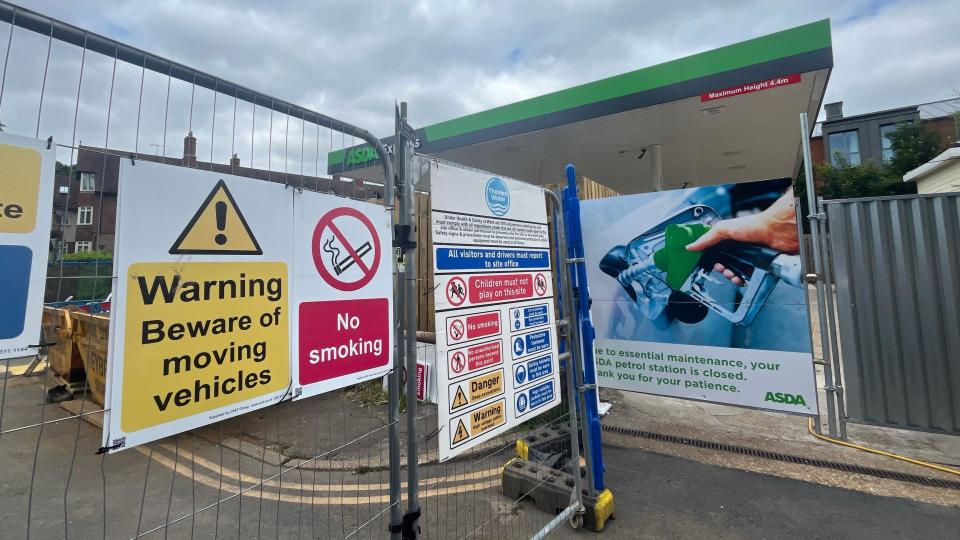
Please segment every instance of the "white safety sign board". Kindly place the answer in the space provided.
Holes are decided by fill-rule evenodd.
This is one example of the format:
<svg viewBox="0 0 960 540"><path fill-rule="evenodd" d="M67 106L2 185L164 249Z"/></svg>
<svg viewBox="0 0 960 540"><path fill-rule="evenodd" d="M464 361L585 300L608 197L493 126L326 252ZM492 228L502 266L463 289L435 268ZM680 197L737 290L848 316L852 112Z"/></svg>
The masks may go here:
<svg viewBox="0 0 960 540"><path fill-rule="evenodd" d="M311 395L383 375L392 358L389 335L392 314L389 257L380 255L389 235L389 219L383 208L327 195L301 192L276 183L142 161L121 160L113 304L109 351L104 446L114 452L248 412L300 395ZM298 368L304 358L308 367L320 366L309 381ZM320 257L325 248L336 256Z"/></svg>
<svg viewBox="0 0 960 540"><path fill-rule="evenodd" d="M302 398L383 376L392 367L393 286L391 253L390 213L384 206L305 191L294 195L293 295L294 299L293 324L295 338L293 360L294 396Z"/></svg>
<svg viewBox="0 0 960 540"><path fill-rule="evenodd" d="M50 239L56 145L51 142L0 133L0 359L37 355L41 337L40 331Z"/></svg>
<svg viewBox="0 0 960 540"><path fill-rule="evenodd" d="M434 257L438 405L440 461L446 460L552 408L560 402L553 278L550 266L548 227L543 189L519 181L443 164L431 164L432 230Z"/></svg>

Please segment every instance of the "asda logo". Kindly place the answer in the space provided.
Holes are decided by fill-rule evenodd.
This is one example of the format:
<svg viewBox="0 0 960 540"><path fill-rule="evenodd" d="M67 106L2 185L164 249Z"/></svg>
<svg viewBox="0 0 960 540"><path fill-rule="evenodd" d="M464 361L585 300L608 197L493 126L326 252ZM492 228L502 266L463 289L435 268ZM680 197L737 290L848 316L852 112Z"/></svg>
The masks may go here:
<svg viewBox="0 0 960 540"><path fill-rule="evenodd" d="M806 403L802 395L795 395L787 393L773 392L767 392L764 399L766 401L780 404L797 405L806 406Z"/></svg>
<svg viewBox="0 0 960 540"><path fill-rule="evenodd" d="M377 160L379 156L374 148L369 146L362 147L351 149L348 153L346 163L348 165L356 165L366 163L370 161Z"/></svg>

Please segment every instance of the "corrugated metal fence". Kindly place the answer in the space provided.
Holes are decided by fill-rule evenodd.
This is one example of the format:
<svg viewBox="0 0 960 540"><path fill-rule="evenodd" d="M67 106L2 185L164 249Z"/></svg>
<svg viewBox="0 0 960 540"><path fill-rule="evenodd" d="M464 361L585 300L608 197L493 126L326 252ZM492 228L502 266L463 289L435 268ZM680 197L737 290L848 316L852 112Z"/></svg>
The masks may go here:
<svg viewBox="0 0 960 540"><path fill-rule="evenodd" d="M960 434L960 193L944 194L824 201L831 240L830 256L834 265L839 329L849 420L903 428Z"/></svg>

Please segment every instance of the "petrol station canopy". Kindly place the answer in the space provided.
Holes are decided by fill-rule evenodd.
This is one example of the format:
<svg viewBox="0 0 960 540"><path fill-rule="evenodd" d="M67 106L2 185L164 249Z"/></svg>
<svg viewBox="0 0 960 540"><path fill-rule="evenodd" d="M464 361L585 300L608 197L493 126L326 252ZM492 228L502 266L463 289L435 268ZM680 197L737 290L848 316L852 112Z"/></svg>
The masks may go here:
<svg viewBox="0 0 960 540"><path fill-rule="evenodd" d="M419 153L539 184L559 182L565 163L575 162L579 173L625 194L693 186L778 178L795 178L801 166L800 112L816 118L833 64L829 19L822 20L724 47L431 125L417 130ZM328 173L375 182L383 181L377 155L367 145L332 151L328 157ZM393 136L382 140L391 149Z"/></svg>

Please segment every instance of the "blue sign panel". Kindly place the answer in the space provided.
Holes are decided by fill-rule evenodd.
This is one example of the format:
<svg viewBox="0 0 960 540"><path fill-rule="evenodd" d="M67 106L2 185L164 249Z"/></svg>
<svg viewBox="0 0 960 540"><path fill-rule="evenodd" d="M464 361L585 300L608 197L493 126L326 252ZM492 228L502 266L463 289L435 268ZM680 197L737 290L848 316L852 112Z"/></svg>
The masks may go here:
<svg viewBox="0 0 960 540"><path fill-rule="evenodd" d="M512 350L515 358L549 349L551 345L549 329L514 337L513 341Z"/></svg>
<svg viewBox="0 0 960 540"><path fill-rule="evenodd" d="M517 392L515 397L516 411L516 416L519 417L543 407L555 401L554 379L552 379Z"/></svg>
<svg viewBox="0 0 960 540"><path fill-rule="evenodd" d="M0 339L7 339L17 337L23 332L26 313L32 261L32 252L28 247L15 245L0 245L0 277Z"/></svg>
<svg viewBox="0 0 960 540"><path fill-rule="evenodd" d="M541 379L550 375L553 373L552 355L547 355L517 364L514 368L514 374L516 385L518 386Z"/></svg>
<svg viewBox="0 0 960 540"><path fill-rule="evenodd" d="M549 269L549 256L547 250L462 247L436 247L436 261L437 271L496 270L500 269L521 270Z"/></svg>
<svg viewBox="0 0 960 540"><path fill-rule="evenodd" d="M547 308L547 304L539 304L532 306L511 308L510 313L510 322L511 330L515 332L529 328L545 325L549 323L549 313Z"/></svg>
<svg viewBox="0 0 960 540"><path fill-rule="evenodd" d="M532 353L548 349L550 348L550 334L548 330L542 330L542 331L530 333L525 336L526 354Z"/></svg>

